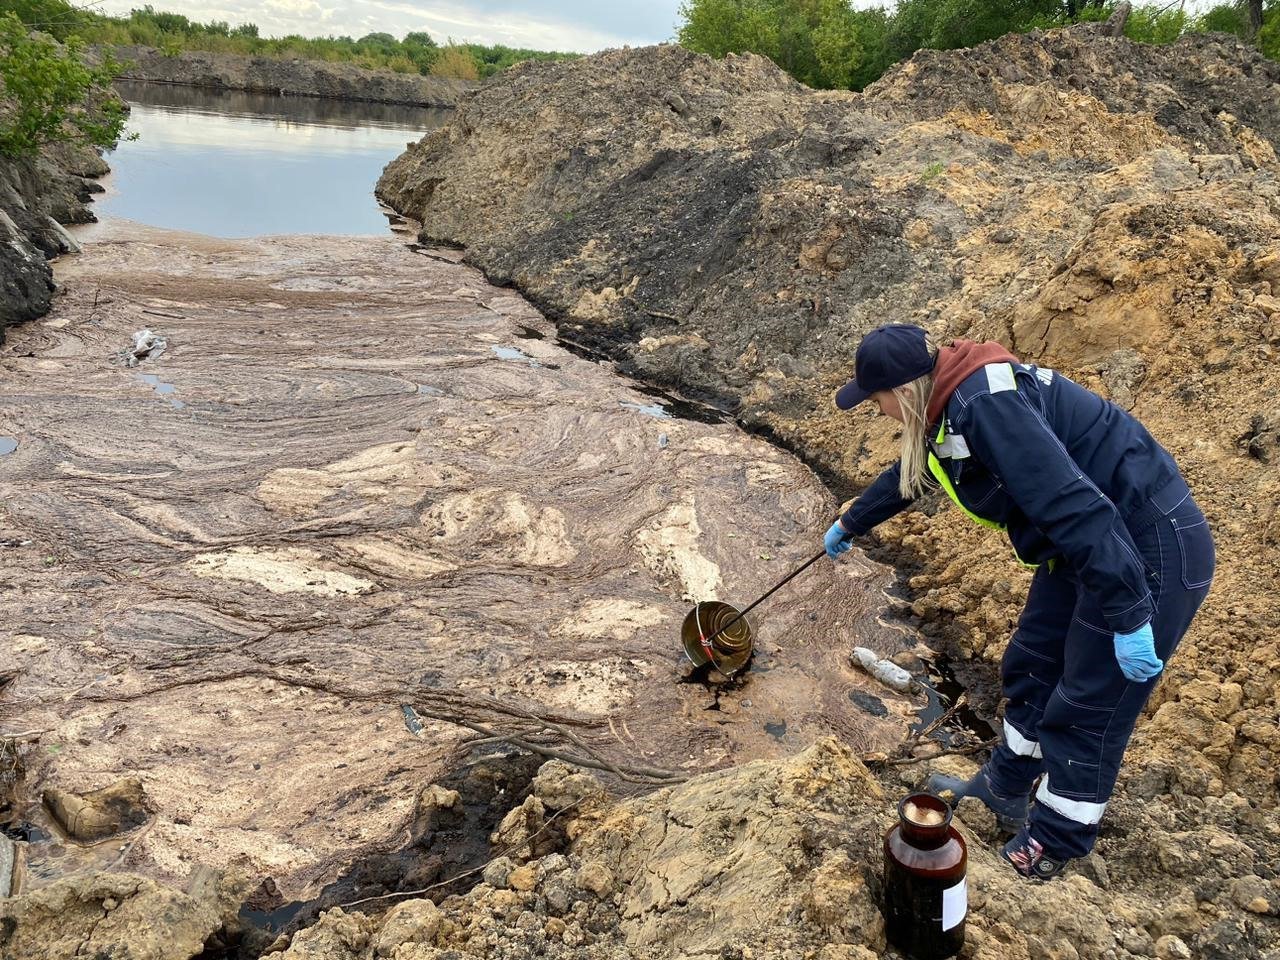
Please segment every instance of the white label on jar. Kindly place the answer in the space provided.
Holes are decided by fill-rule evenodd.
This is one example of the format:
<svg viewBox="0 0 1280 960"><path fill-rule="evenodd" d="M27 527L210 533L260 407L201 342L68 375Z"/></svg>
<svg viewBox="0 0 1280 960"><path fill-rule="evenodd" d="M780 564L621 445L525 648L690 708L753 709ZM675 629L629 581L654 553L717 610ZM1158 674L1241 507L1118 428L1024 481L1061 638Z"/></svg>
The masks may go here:
<svg viewBox="0 0 1280 960"><path fill-rule="evenodd" d="M962 879L959 883L943 891L942 929L946 931L956 926L963 921L967 912L967 893L966 880Z"/></svg>

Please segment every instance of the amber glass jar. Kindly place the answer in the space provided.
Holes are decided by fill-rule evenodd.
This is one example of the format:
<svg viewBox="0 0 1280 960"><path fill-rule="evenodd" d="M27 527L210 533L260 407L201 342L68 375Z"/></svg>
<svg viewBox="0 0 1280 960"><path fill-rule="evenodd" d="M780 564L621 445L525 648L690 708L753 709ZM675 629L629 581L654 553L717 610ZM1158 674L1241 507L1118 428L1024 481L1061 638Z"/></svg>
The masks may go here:
<svg viewBox="0 0 1280 960"><path fill-rule="evenodd" d="M912 793L898 804L899 821L886 832L884 843L884 875L886 934L889 942L915 960L942 960L957 954L963 945L967 897L966 878L967 850L964 841L951 824L952 810L944 800L929 793Z"/></svg>

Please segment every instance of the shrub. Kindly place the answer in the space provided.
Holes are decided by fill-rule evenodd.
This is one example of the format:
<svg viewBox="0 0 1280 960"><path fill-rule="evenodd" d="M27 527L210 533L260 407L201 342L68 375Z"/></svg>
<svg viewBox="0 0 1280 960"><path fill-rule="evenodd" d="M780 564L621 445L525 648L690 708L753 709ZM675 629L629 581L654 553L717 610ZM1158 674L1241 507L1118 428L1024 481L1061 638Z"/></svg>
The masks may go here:
<svg viewBox="0 0 1280 960"><path fill-rule="evenodd" d="M120 70L110 59L97 68L85 66L81 58L83 42L71 36L63 46L46 34L31 33L14 14L0 15L0 85L6 108L0 119L0 154L16 158L33 154L44 144L65 141L81 141L100 147L109 147L120 138L126 119L124 104L110 91L110 83Z"/></svg>
<svg viewBox="0 0 1280 960"><path fill-rule="evenodd" d="M480 75L479 67L475 59L460 46L451 45L440 49L430 68L430 73L435 76L448 77L470 80L478 80Z"/></svg>

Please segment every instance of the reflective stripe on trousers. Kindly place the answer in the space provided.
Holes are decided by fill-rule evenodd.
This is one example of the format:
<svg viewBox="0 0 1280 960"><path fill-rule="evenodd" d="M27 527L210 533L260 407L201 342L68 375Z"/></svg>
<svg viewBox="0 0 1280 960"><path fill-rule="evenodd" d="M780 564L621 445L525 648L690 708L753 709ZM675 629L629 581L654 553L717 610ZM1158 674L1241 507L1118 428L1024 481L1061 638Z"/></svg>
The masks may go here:
<svg viewBox="0 0 1280 960"><path fill-rule="evenodd" d="M1028 795L1036 778L1044 773L1030 817L1031 832L1052 857L1081 857L1091 850L1134 725L1158 678L1136 684L1125 679L1114 657L1114 635L1072 571L1060 566L1054 571L1042 567L1034 577L1025 608L1002 661L1003 692L1007 698L1005 742L996 748L987 769L993 791L1002 796ZM1152 622L1158 656L1167 663L1208 591L1214 565L1213 541L1199 509L1189 497L1168 515L1133 533L1151 585L1157 611Z"/></svg>

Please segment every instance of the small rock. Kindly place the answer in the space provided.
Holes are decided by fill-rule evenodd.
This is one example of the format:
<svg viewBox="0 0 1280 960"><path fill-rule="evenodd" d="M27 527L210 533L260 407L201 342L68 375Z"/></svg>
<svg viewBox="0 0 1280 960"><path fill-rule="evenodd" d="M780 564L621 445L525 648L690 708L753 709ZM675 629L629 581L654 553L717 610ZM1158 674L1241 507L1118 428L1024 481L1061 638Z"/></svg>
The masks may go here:
<svg viewBox="0 0 1280 960"><path fill-rule="evenodd" d="M1132 929L1123 936L1121 943L1124 949L1135 956L1144 957L1155 957L1155 946L1149 934L1139 926Z"/></svg>
<svg viewBox="0 0 1280 960"><path fill-rule="evenodd" d="M1253 874L1233 879L1230 886L1231 900L1238 906L1252 913L1263 914L1269 913L1271 909L1270 898L1272 891L1265 880L1258 876Z"/></svg>
<svg viewBox="0 0 1280 960"><path fill-rule="evenodd" d="M75 839L90 842L102 840L124 830L132 829L145 823L149 815L147 800L140 781L130 777L103 789L80 795L52 787L44 791L43 800L46 807L64 830Z"/></svg>
<svg viewBox="0 0 1280 960"><path fill-rule="evenodd" d="M1253 303L1258 307L1268 316L1270 316L1280 311L1280 298L1275 297L1267 294L1260 294L1255 296Z"/></svg>
<svg viewBox="0 0 1280 960"><path fill-rule="evenodd" d="M505 856L501 856L488 863L483 872L483 882L496 889L501 890L507 889L510 875L516 866L511 859Z"/></svg>
<svg viewBox="0 0 1280 960"><path fill-rule="evenodd" d="M411 831L413 842L422 845L428 844L436 830L446 827L453 827L460 823L465 813L460 795L456 790L447 789L436 784L430 784L421 790L416 799Z"/></svg>
<svg viewBox="0 0 1280 960"><path fill-rule="evenodd" d="M1192 956L1190 949L1179 937L1171 935L1161 936L1156 942L1155 947L1157 960L1189 960Z"/></svg>
<svg viewBox="0 0 1280 960"><path fill-rule="evenodd" d="M562 854L556 853L545 857L537 862L537 867L540 878L546 878L569 869L569 859Z"/></svg>
<svg viewBox="0 0 1280 960"><path fill-rule="evenodd" d="M400 902L388 912L375 941L375 956L380 957L391 957L402 943L431 943L440 927L442 918L438 908L430 900L417 899Z"/></svg>
<svg viewBox="0 0 1280 960"><path fill-rule="evenodd" d="M1018 234L1013 229L1006 227L1000 227L990 235L992 242L999 244L1006 244L1011 242L1017 238Z"/></svg>
<svg viewBox="0 0 1280 960"><path fill-rule="evenodd" d="M543 894L547 905L548 911L554 914L564 914L570 911L574 903L575 898L568 882L558 875L553 877L544 885Z"/></svg>
<svg viewBox="0 0 1280 960"><path fill-rule="evenodd" d="M555 838L542 833L546 820L546 806L537 796L529 796L522 804L508 812L490 838L491 844L496 848L502 850L516 862L525 862L553 852Z"/></svg>
<svg viewBox="0 0 1280 960"><path fill-rule="evenodd" d="M507 879L508 884L512 889L523 892L531 891L536 886L537 880L535 868L531 865L526 864L512 870Z"/></svg>
<svg viewBox="0 0 1280 960"><path fill-rule="evenodd" d="M551 760L541 766L532 784L533 793L549 810L556 811L581 803L593 794L603 794L603 788L596 778L560 760Z"/></svg>
<svg viewBox="0 0 1280 960"><path fill-rule="evenodd" d="M611 895L614 891L614 879L610 870L602 864L596 861L588 861L578 870L576 881L579 888L587 890L602 898Z"/></svg>
<svg viewBox="0 0 1280 960"><path fill-rule="evenodd" d="M553 917L548 920L544 928L545 934L549 937L562 937L568 927L565 921L557 917Z"/></svg>
<svg viewBox="0 0 1280 960"><path fill-rule="evenodd" d="M1100 888L1105 889L1110 885L1109 873L1104 859L1095 851L1084 858L1077 860L1075 864L1076 871Z"/></svg>

